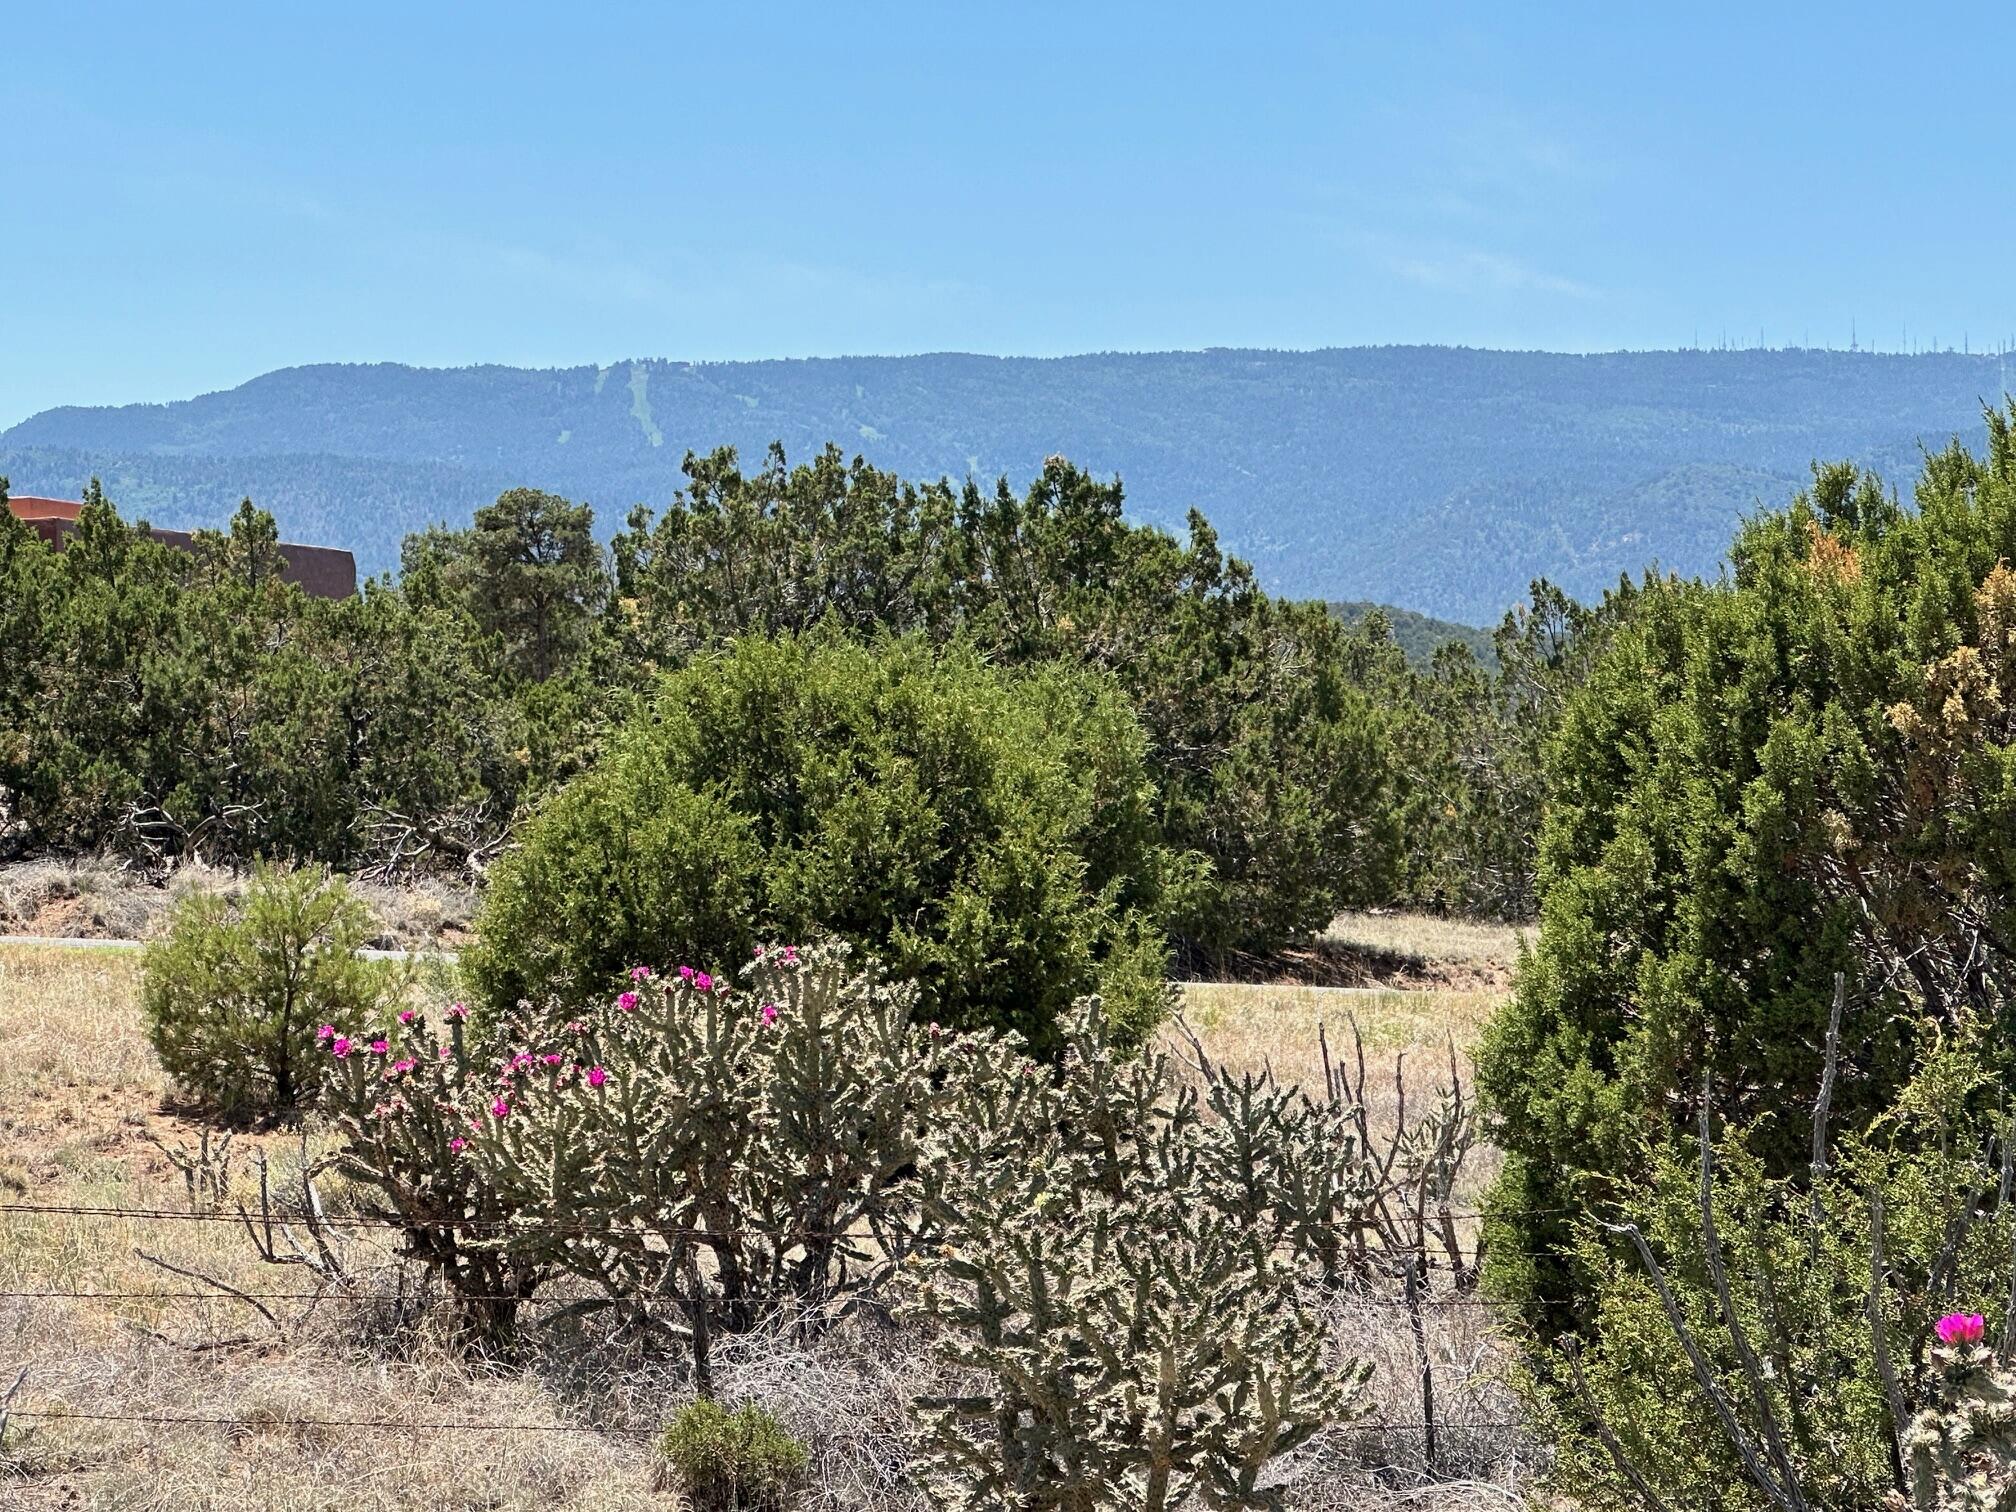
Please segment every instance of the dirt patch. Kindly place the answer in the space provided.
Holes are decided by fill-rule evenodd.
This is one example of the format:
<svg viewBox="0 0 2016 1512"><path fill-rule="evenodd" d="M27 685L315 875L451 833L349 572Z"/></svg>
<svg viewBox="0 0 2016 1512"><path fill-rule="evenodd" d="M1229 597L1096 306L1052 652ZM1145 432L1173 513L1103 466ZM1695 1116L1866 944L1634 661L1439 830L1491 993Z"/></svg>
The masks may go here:
<svg viewBox="0 0 2016 1512"><path fill-rule="evenodd" d="M59 938L146 940L160 933L175 902L195 892L235 897L246 887L247 874L195 862L177 869L166 882L157 882L112 860L81 858L69 861L39 860L0 867L0 933ZM353 883L353 889L372 912L378 927L371 944L380 948L410 950L459 950L473 938L473 921L480 895L471 887L429 879L400 884Z"/></svg>
<svg viewBox="0 0 2016 1512"><path fill-rule="evenodd" d="M103 937L101 926L88 902L80 896L48 898L22 922L22 932L30 932L55 937Z"/></svg>
<svg viewBox="0 0 2016 1512"><path fill-rule="evenodd" d="M1185 980L1210 980L1269 985L1501 993L1510 989L1514 960L1509 956L1478 956L1441 960L1325 938L1268 955L1237 954L1183 974Z"/></svg>

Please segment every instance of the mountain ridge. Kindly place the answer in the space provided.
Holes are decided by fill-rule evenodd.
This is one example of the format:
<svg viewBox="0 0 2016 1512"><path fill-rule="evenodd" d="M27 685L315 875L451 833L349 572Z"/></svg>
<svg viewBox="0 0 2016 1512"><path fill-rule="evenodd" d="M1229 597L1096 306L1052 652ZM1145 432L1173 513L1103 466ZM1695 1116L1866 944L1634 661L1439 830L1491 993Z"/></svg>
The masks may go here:
<svg viewBox="0 0 2016 1512"><path fill-rule="evenodd" d="M121 507L172 527L218 522L243 493L275 511L288 535L352 548L366 572L393 566L402 534L440 519L456 524L503 487L523 482L589 500L608 530L635 504L663 505L678 485L685 452L732 444L754 465L773 439L801 460L829 441L907 477L1026 481L1052 452L1126 482L1131 516L1181 531L1188 507L1200 508L1271 589L1301 597L1389 602L1448 620L1490 624L1542 574L1585 596L1653 561L1682 572L1712 572L1740 514L1789 495L1816 460L1855 459L1906 487L1922 448L1982 440L1981 406L2004 392L2008 371L1997 355L1746 351L1571 354L1391 346L1003 357L965 353L722 361L641 358L560 368L321 363L278 369L231 388L158 404L56 407L0 432L0 469L22 493L72 491L95 472Z"/></svg>

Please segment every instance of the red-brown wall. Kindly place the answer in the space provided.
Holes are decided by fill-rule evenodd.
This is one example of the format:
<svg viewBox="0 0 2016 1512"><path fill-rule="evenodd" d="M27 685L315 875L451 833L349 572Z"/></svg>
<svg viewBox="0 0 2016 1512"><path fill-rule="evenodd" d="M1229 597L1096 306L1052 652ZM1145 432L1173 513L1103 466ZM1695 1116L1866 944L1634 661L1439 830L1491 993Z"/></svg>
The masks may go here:
<svg viewBox="0 0 2016 1512"><path fill-rule="evenodd" d="M356 590L356 572L353 554L340 549L281 542L279 549L284 562L282 579L295 584L312 596L334 599L351 596ZM42 539L60 549L66 536L74 529L82 507L80 502L28 496L8 499L8 507L15 516L31 526ZM180 550L193 551L193 537L190 533L149 527L153 538Z"/></svg>

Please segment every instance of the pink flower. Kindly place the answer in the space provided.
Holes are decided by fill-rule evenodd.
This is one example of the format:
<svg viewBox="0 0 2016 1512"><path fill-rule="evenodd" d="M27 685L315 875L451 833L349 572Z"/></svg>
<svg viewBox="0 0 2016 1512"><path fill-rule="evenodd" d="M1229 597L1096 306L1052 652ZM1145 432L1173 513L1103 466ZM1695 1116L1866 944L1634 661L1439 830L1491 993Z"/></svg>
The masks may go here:
<svg viewBox="0 0 2016 1512"><path fill-rule="evenodd" d="M797 948L788 944L783 951L784 960L789 964L796 964L799 958Z"/></svg>
<svg viewBox="0 0 2016 1512"><path fill-rule="evenodd" d="M681 965L678 969L678 974L682 980L692 981L695 975L693 968L686 965Z"/></svg>
<svg viewBox="0 0 2016 1512"><path fill-rule="evenodd" d="M403 1024L411 1024L417 1016L417 1010L409 1008L398 1013L398 1021Z"/></svg>
<svg viewBox="0 0 2016 1512"><path fill-rule="evenodd" d="M651 967L643 965L631 967L628 975L631 982L641 982L649 980L653 977L654 973Z"/></svg>
<svg viewBox="0 0 2016 1512"><path fill-rule="evenodd" d="M449 1046L443 1045L438 1048L437 1055L438 1059L444 1061L450 1058L451 1050Z"/></svg>
<svg viewBox="0 0 2016 1512"><path fill-rule="evenodd" d="M391 1064L388 1070L388 1074L402 1074L415 1068L416 1062L410 1058L403 1058Z"/></svg>
<svg viewBox="0 0 2016 1512"><path fill-rule="evenodd" d="M607 1081L607 1073L604 1067L598 1064L588 1069L587 1076L588 1084L592 1087L601 1087Z"/></svg>
<svg viewBox="0 0 2016 1512"><path fill-rule="evenodd" d="M490 1111L494 1118L501 1120L508 1116L511 1107L504 1097L499 1097L490 1105Z"/></svg>
<svg viewBox="0 0 2016 1512"><path fill-rule="evenodd" d="M754 947L754 958L761 959L765 954L765 947L759 944Z"/></svg>
<svg viewBox="0 0 2016 1512"><path fill-rule="evenodd" d="M692 980L696 989L702 992L712 991L714 981L708 973L696 973Z"/></svg>
<svg viewBox="0 0 2016 1512"><path fill-rule="evenodd" d="M336 1031L332 1025L325 1023L318 1028L316 1035L317 1043L327 1040L334 1036Z"/></svg>
<svg viewBox="0 0 2016 1512"><path fill-rule="evenodd" d="M445 1012L445 1017L450 1020L465 1020L468 1016L468 1010L465 1004L459 1001L452 1004Z"/></svg>
<svg viewBox="0 0 2016 1512"><path fill-rule="evenodd" d="M550 1068L562 1064L563 1057L557 1053L549 1053L540 1058L542 1063Z"/></svg>
<svg viewBox="0 0 2016 1512"><path fill-rule="evenodd" d="M1983 1315L1954 1313L1941 1317L1935 1325L1940 1341L1949 1346L1978 1344L1983 1337L1985 1325Z"/></svg>
<svg viewBox="0 0 2016 1512"><path fill-rule="evenodd" d="M383 1056L389 1052L389 1042L383 1038L373 1039L369 1047L371 1054Z"/></svg>
<svg viewBox="0 0 2016 1512"><path fill-rule="evenodd" d="M639 1001L638 994L634 991L626 990L617 996L616 1005L621 1011L630 1012L635 1010Z"/></svg>
<svg viewBox="0 0 2016 1512"><path fill-rule="evenodd" d="M575 1020L568 1023L565 1027L567 1032L577 1035L586 1034L588 1027L584 1021Z"/></svg>
<svg viewBox="0 0 2016 1512"><path fill-rule="evenodd" d="M533 1056L528 1052L518 1052L510 1061L511 1069L524 1069L530 1067L534 1062Z"/></svg>
<svg viewBox="0 0 2016 1512"><path fill-rule="evenodd" d="M350 1054L352 1041L346 1036L338 1035L334 1038L331 1048L333 1054L339 1058L345 1058Z"/></svg>
<svg viewBox="0 0 2016 1512"><path fill-rule="evenodd" d="M455 1136L448 1141L448 1148L454 1153L460 1153L467 1147L467 1139L461 1136Z"/></svg>
<svg viewBox="0 0 2016 1512"><path fill-rule="evenodd" d="M778 1016L778 1006L773 1003L764 1003L761 1009L761 1020L767 1026L775 1023Z"/></svg>

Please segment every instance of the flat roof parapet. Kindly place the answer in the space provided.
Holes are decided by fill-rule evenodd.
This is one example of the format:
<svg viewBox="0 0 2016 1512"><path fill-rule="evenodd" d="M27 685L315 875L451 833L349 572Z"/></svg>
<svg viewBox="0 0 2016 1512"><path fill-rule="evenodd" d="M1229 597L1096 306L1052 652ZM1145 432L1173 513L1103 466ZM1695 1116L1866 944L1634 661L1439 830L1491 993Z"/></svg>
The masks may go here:
<svg viewBox="0 0 2016 1512"><path fill-rule="evenodd" d="M282 578L315 598L338 599L353 596L356 590L356 571L353 553L337 548L282 542L278 547L283 560ZM82 502L34 496L8 497L9 512L33 528L48 544L61 549L68 534L75 529L82 510ZM195 548L192 533L149 527L151 537L171 547L188 552Z"/></svg>

